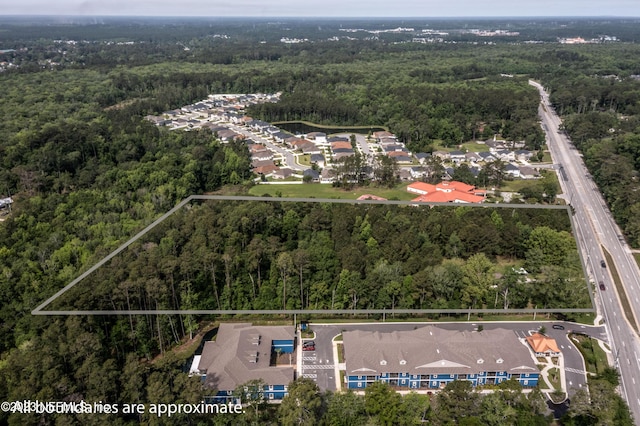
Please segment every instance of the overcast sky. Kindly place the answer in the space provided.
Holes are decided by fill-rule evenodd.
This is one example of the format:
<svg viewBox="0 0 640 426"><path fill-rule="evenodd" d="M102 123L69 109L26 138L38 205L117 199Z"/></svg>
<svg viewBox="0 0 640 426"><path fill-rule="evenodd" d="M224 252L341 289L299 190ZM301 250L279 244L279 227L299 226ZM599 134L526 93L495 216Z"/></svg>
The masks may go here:
<svg viewBox="0 0 640 426"><path fill-rule="evenodd" d="M378 0L52 0L4 0L0 10L1 15L76 15L171 16L245 16L266 17L270 16L363 17L435 17L562 16L603 16L640 17L640 0L388 0L384 1Z"/></svg>

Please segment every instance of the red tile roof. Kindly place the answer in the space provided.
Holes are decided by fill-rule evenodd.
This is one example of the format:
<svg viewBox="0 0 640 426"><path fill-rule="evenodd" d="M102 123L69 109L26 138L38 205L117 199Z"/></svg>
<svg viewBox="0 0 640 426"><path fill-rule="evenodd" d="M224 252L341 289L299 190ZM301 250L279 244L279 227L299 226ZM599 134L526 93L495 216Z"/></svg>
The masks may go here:
<svg viewBox="0 0 640 426"><path fill-rule="evenodd" d="M407 186L407 191L419 194L421 195L411 201L417 202L451 202L474 203L480 203L484 201L484 191L477 190L475 187L458 181L451 181L447 182L442 182L436 185L433 185L422 182L415 182Z"/></svg>

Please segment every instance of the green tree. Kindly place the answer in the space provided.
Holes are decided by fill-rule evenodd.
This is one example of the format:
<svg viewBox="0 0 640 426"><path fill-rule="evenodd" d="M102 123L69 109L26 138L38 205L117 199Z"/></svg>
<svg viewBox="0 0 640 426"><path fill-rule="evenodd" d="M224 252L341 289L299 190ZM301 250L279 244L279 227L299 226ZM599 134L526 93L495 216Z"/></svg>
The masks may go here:
<svg viewBox="0 0 640 426"><path fill-rule="evenodd" d="M325 414L324 419L328 424L338 426L358 426L366 424L367 420L364 398L350 391L340 392L330 393L327 397L327 410Z"/></svg>
<svg viewBox="0 0 640 426"><path fill-rule="evenodd" d="M281 425L315 425L319 420L322 412L323 404L323 398L316 384L313 380L305 378L299 378L289 384L288 391L288 395L283 399L278 411L278 418Z"/></svg>
<svg viewBox="0 0 640 426"><path fill-rule="evenodd" d="M393 390L388 384L381 382L374 382L365 388L365 406L367 414L376 420L377 424L391 426L397 424L398 413L401 403L401 396Z"/></svg>

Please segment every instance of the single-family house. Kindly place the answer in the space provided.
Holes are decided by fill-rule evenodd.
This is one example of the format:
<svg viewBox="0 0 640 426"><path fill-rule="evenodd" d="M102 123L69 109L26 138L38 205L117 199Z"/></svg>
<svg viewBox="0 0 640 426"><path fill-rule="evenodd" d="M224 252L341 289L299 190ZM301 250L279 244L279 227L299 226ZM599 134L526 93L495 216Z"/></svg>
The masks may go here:
<svg viewBox="0 0 640 426"><path fill-rule="evenodd" d="M400 151L393 151L395 152L391 152L387 153L388 157L392 158L399 164L410 164L412 163L412 159L408 154L408 152Z"/></svg>
<svg viewBox="0 0 640 426"><path fill-rule="evenodd" d="M292 176L293 174L293 170L289 168L281 168L278 170L273 172L272 175L274 179L286 179Z"/></svg>
<svg viewBox="0 0 640 426"><path fill-rule="evenodd" d="M492 153L488 152L480 152L479 151L478 156L482 159L478 161L490 162L494 161L497 159Z"/></svg>
<svg viewBox="0 0 640 426"><path fill-rule="evenodd" d="M291 137L291 135L287 133L282 131L278 131L278 132L272 134L273 139L277 142L283 143L281 142L283 142L290 137Z"/></svg>
<svg viewBox="0 0 640 426"><path fill-rule="evenodd" d="M378 132L373 132L372 137L378 140L379 141L383 138L390 138L394 139L396 138L394 134L390 132L386 131L376 131Z"/></svg>
<svg viewBox="0 0 640 426"><path fill-rule="evenodd" d="M465 160L469 162L476 163L484 160L482 158L478 153L474 152L468 152L466 153L465 154Z"/></svg>
<svg viewBox="0 0 640 426"><path fill-rule="evenodd" d="M450 153L445 151L435 151L431 154L435 157L439 158L443 161L451 160L450 159Z"/></svg>
<svg viewBox="0 0 640 426"><path fill-rule="evenodd" d="M533 152L528 150L524 150L520 149L521 150L517 150L513 153L515 154L515 159L522 162L523 161L529 161L533 155Z"/></svg>
<svg viewBox="0 0 640 426"><path fill-rule="evenodd" d="M420 164L424 164L427 159L431 157L431 154L429 153L419 152L421 153L417 153L414 155Z"/></svg>
<svg viewBox="0 0 640 426"><path fill-rule="evenodd" d="M294 365L272 365L272 359L278 354L292 354L295 349L295 332L293 326L254 326L248 323L222 323L219 327L215 341L207 341L204 346L198 367L199 372L204 376L203 383L205 388L217 391L212 400L225 403L235 401L234 391L251 380L262 380L265 384L264 390L266 398L271 401L282 400L288 393L288 385L294 378ZM291 361L295 364L295 358Z"/></svg>
<svg viewBox="0 0 640 426"><path fill-rule="evenodd" d="M409 169L411 177L414 179L420 179L426 176L426 172L427 172L424 167L417 166L419 167L412 167Z"/></svg>
<svg viewBox="0 0 640 426"><path fill-rule="evenodd" d="M252 161L262 161L273 160L274 157L273 152L267 149L261 149L263 150L256 151L252 151L251 153L251 157Z"/></svg>
<svg viewBox="0 0 640 426"><path fill-rule="evenodd" d="M492 140L489 140L485 141L486 146L488 146L490 151L492 153L496 151L505 149L506 147L505 142L503 141Z"/></svg>
<svg viewBox="0 0 640 426"><path fill-rule="evenodd" d="M306 135L306 138L314 141L317 143L326 143L327 141L327 134L323 132L311 132Z"/></svg>
<svg viewBox="0 0 640 426"><path fill-rule="evenodd" d="M342 158L352 156L355 154L352 148L340 148L340 149L336 149L332 151L334 161L336 161Z"/></svg>
<svg viewBox="0 0 640 426"><path fill-rule="evenodd" d="M312 182L319 182L320 180L320 173L317 171L313 169L310 168L303 171L303 179L309 175Z"/></svg>
<svg viewBox="0 0 640 426"><path fill-rule="evenodd" d="M300 146L299 149L305 154L315 155L323 153L320 147L313 143L308 141L304 141L306 142Z"/></svg>
<svg viewBox="0 0 640 426"><path fill-rule="evenodd" d="M505 166L505 173L510 176L515 178L519 178L520 176L520 170L518 166L512 163L507 163Z"/></svg>
<svg viewBox="0 0 640 426"><path fill-rule="evenodd" d="M228 142L235 139L242 139L243 135L239 134L234 131L230 129L225 129L221 130L218 130L217 133L219 139L224 142Z"/></svg>
<svg viewBox="0 0 640 426"><path fill-rule="evenodd" d="M335 136L327 138L327 142L329 143L338 142L349 142L349 138L341 136Z"/></svg>
<svg viewBox="0 0 640 426"><path fill-rule="evenodd" d="M465 158L465 153L461 151L451 151L449 155L451 161L455 163L460 163L464 161L465 161L466 157Z"/></svg>
<svg viewBox="0 0 640 426"><path fill-rule="evenodd" d="M393 152L408 152L408 150L404 145L398 144L394 144L396 145L387 145L382 147L383 151L388 154L388 153Z"/></svg>
<svg viewBox="0 0 640 426"><path fill-rule="evenodd" d="M336 172L332 169L324 168L321 172L321 177L320 179L321 183L330 183L335 181L336 176Z"/></svg>
<svg viewBox="0 0 640 426"><path fill-rule="evenodd" d="M523 179L536 179L540 177L540 175L538 171L534 168L529 166L521 166L519 167L520 173L520 177Z"/></svg>
<svg viewBox="0 0 640 426"><path fill-rule="evenodd" d="M310 161L313 165L313 163L317 164L320 168L324 168L325 166L325 157L321 154L311 154L310 159Z"/></svg>
<svg viewBox="0 0 640 426"><path fill-rule="evenodd" d="M409 170L405 168L401 168L398 172L397 176L398 176L401 181L410 181L415 179L412 175L410 170Z"/></svg>
<svg viewBox="0 0 640 426"><path fill-rule="evenodd" d="M330 144L332 150L341 149L354 149L349 141L335 141Z"/></svg>

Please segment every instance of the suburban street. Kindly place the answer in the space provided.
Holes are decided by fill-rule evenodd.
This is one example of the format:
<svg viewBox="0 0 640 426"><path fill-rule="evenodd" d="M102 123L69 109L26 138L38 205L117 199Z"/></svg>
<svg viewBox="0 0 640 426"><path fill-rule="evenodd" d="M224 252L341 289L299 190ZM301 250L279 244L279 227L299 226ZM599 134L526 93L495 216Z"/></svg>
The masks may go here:
<svg viewBox="0 0 640 426"><path fill-rule="evenodd" d="M309 168L298 164L296 160L296 155L289 150L275 144L268 139L254 132L249 131L248 129L242 126L239 126L228 123L226 126L232 130L266 146L268 148L275 153L280 154L283 159L283 167L288 167L297 172L301 172Z"/></svg>
<svg viewBox="0 0 640 426"><path fill-rule="evenodd" d="M640 420L640 345L637 334L625 316L610 271L611 265L607 265L602 246L607 250L614 262L633 312L634 318L629 320L636 324L640 314L640 271L620 230L615 223L605 202L587 170L580 154L564 134L559 129L561 121L552 108L547 94L539 83L529 82L539 90L541 96L540 115L554 163L559 165L559 180L567 201L575 210L573 222L579 247L586 262L587 271L593 283L593 289L597 295L596 302L599 312L603 317L611 339L611 346L616 365L621 375L621 393L628 403L634 419ZM601 282L604 286L604 290L599 287Z"/></svg>

